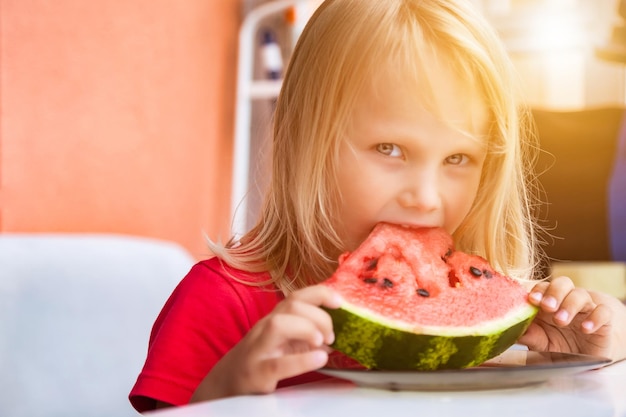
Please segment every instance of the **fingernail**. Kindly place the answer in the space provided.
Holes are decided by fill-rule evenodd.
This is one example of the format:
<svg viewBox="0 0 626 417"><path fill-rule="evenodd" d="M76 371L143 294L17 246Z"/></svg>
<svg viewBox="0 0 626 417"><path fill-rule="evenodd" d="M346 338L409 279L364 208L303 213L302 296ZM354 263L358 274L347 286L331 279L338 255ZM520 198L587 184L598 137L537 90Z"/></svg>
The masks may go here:
<svg viewBox="0 0 626 417"><path fill-rule="evenodd" d="M328 336L326 340L326 344L329 345L330 345L334 342L335 338L335 337L334 333L331 332Z"/></svg>
<svg viewBox="0 0 626 417"><path fill-rule="evenodd" d="M589 331L593 330L594 326L594 323L591 321L585 321L582 323L582 327L585 329Z"/></svg>
<svg viewBox="0 0 626 417"><path fill-rule="evenodd" d="M557 300L553 297L549 296L544 298L543 297L542 304L545 306L551 308L556 308L557 306Z"/></svg>
<svg viewBox="0 0 626 417"><path fill-rule="evenodd" d="M318 350L313 352L313 358L314 366L318 367L322 367L327 364L328 358L328 353L322 350Z"/></svg>
<svg viewBox="0 0 626 417"><path fill-rule="evenodd" d="M333 301L335 305L339 307L340 306L343 304L343 300L341 296L335 292Z"/></svg>
<svg viewBox="0 0 626 417"><path fill-rule="evenodd" d="M542 298L543 298L543 294L539 292L532 292L529 296L532 300L538 303L541 302Z"/></svg>
<svg viewBox="0 0 626 417"><path fill-rule="evenodd" d="M560 310L555 314L555 318L560 321L565 322L568 320L569 316L568 312L564 310Z"/></svg>

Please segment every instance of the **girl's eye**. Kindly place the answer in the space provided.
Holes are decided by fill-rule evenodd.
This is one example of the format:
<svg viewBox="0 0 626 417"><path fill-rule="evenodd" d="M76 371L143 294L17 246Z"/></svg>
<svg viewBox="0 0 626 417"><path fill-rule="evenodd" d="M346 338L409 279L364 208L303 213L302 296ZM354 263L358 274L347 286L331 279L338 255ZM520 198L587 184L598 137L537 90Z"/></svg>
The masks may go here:
<svg viewBox="0 0 626 417"><path fill-rule="evenodd" d="M460 165L468 161L468 159L467 155L461 154L455 154L446 158L446 163L450 164L451 165Z"/></svg>
<svg viewBox="0 0 626 417"><path fill-rule="evenodd" d="M394 157L402 157L402 151L399 146L391 143L381 143L376 146L376 150L382 154L387 156Z"/></svg>

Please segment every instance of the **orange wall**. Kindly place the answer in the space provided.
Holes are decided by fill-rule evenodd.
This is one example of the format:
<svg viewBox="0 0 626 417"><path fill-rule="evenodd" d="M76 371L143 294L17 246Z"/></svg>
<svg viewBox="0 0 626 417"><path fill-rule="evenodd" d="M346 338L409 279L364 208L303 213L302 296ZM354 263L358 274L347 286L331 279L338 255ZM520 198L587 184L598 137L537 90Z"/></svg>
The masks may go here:
<svg viewBox="0 0 626 417"><path fill-rule="evenodd" d="M0 206L0 231L105 232L134 234L178 241L199 258L206 253L203 232L214 238L225 238L230 225L229 204L237 34L240 18L240 6L238 0L55 0L0 0L1 69Z"/></svg>

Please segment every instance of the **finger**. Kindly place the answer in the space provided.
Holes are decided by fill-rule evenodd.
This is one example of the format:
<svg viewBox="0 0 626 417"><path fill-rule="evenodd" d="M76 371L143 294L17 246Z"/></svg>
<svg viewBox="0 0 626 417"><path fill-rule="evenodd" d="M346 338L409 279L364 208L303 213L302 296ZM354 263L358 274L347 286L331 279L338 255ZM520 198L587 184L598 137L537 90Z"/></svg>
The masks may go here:
<svg viewBox="0 0 626 417"><path fill-rule="evenodd" d="M555 312L553 321L558 325L563 326L568 325L575 316L580 313L584 313L592 311L596 306L590 295L586 290L579 288L575 288L567 294L561 303L557 311Z"/></svg>
<svg viewBox="0 0 626 417"><path fill-rule="evenodd" d="M537 306L540 306L542 300L545 292L550 284L548 281L543 281L534 285L534 287L530 290L528 298L531 303Z"/></svg>
<svg viewBox="0 0 626 417"><path fill-rule="evenodd" d="M529 350L540 351L544 351L548 350L548 346L549 342L545 332L540 326L535 323L531 323L525 333L519 338L517 342L528 347Z"/></svg>
<svg viewBox="0 0 626 417"><path fill-rule="evenodd" d="M312 348L318 348L324 344L324 335L311 320L300 316L284 314L273 314L262 319L261 325L255 328L256 335L251 342L255 345L255 350L261 353L262 357L273 357L282 355L284 348L291 341L298 341L306 343Z"/></svg>
<svg viewBox="0 0 626 417"><path fill-rule="evenodd" d="M588 334L592 334L596 332L601 328L611 322L613 316L613 312L607 305L601 304L596 307L582 323L581 326L584 333Z"/></svg>
<svg viewBox="0 0 626 417"><path fill-rule="evenodd" d="M324 366L328 360L328 353L322 349L316 349L305 352L287 355L276 358L270 358L264 361L259 365L258 372L258 376L273 381L277 381L316 370ZM275 387L275 382L271 390Z"/></svg>
<svg viewBox="0 0 626 417"><path fill-rule="evenodd" d="M331 344L334 340L333 325L331 317L327 312L316 306L295 300L291 300L280 307L280 313L302 317L311 320L324 337L323 338L324 343Z"/></svg>
<svg viewBox="0 0 626 417"><path fill-rule="evenodd" d="M542 295L541 301L539 305L543 311L554 312L558 310L563 300L575 287L570 278L563 276L559 276L551 280Z"/></svg>
<svg viewBox="0 0 626 417"><path fill-rule="evenodd" d="M289 295L288 299L293 299L317 306L322 306L330 308L337 308L341 306L342 300L338 293L324 285L316 285L307 287L297 291Z"/></svg>

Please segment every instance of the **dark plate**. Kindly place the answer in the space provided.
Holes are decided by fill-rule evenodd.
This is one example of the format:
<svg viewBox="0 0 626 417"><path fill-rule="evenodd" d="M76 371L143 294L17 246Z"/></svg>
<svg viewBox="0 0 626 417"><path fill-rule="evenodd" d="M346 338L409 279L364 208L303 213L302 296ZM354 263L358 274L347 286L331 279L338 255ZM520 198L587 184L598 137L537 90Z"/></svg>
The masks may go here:
<svg viewBox="0 0 626 417"><path fill-rule="evenodd" d="M399 390L420 390L429 391L498 389L520 387L542 383L551 378L577 373L598 368L611 362L607 358L578 354L547 352L538 352L523 350L509 350L477 367L455 370L421 371L396 371L324 368L319 370L320 373L351 381L360 386Z"/></svg>

